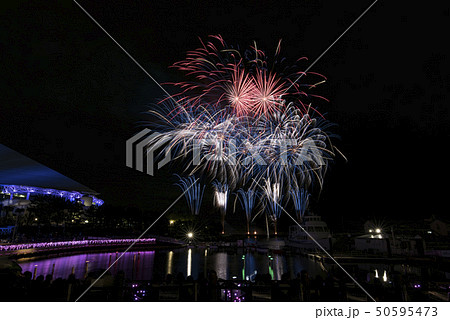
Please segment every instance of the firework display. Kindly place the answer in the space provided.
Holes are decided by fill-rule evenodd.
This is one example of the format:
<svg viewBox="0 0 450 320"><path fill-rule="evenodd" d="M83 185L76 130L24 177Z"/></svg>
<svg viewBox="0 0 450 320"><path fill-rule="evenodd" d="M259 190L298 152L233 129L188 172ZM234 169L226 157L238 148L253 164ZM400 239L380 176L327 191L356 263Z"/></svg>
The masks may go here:
<svg viewBox="0 0 450 320"><path fill-rule="evenodd" d="M187 178L179 177L180 182L176 184L183 190L189 208L192 215L197 215L199 214L205 186L202 186L195 177L191 176Z"/></svg>
<svg viewBox="0 0 450 320"><path fill-rule="evenodd" d="M290 196L291 196L294 204L296 215L297 220L300 224L303 220L303 218L309 205L309 201L310 195L308 191L302 188L301 188L296 187L292 188L290 192Z"/></svg>
<svg viewBox="0 0 450 320"><path fill-rule="evenodd" d="M277 48L274 57L270 58L255 45L244 51L227 45L221 36L211 36L210 41L205 43L198 49L187 53L186 60L175 63L173 67L185 73L189 81L173 84L181 89L180 93L164 98L150 114L154 117L152 124L157 131L148 145L150 150L158 149L160 157L170 153L188 176L214 180L215 202L221 210L223 227L229 190L243 188L249 191L238 191L248 222L256 200L267 205L263 206L275 228L281 212L280 206L292 199L299 219L305 214L309 201L309 193L321 188L329 161L333 159L336 148L331 144L329 130L330 124L313 106L313 102L325 99L312 93L317 84L323 82L324 77L315 73L303 73L298 65L303 59L299 59L293 66L289 66L280 55L280 43ZM312 85L303 83L303 79L314 79ZM186 188L191 180L183 180L182 187ZM191 208L192 214L198 214L198 210ZM201 201L201 196L195 199Z"/></svg>
<svg viewBox="0 0 450 320"><path fill-rule="evenodd" d="M227 211L228 198L229 194L229 188L227 184L226 183L222 183L218 181L214 181L213 183L214 191L214 203L218 206L221 215L222 233L223 235L225 232L225 225L224 227L226 213Z"/></svg>
<svg viewBox="0 0 450 320"><path fill-rule="evenodd" d="M240 188L237 192L237 197L236 197L240 202L244 210L245 216L246 216L247 228L247 234L250 234L250 227L249 225L251 220L257 194L254 190L250 189L249 188L246 192L244 189Z"/></svg>
<svg viewBox="0 0 450 320"><path fill-rule="evenodd" d="M281 192L282 188L280 182L271 183L270 179L267 179L263 188L265 197L264 199L268 209L266 213L270 218L273 223L274 227L275 234L277 234L277 222L280 217L281 213L281 206L283 195Z"/></svg>

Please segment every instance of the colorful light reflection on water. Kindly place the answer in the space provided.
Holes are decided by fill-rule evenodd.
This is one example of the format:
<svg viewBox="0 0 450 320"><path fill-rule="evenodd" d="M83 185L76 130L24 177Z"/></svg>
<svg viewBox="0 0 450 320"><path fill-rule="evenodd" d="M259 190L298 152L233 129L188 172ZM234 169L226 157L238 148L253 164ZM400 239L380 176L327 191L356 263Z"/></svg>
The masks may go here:
<svg viewBox="0 0 450 320"><path fill-rule="evenodd" d="M180 272L185 276L191 275L196 279L200 273L206 270L216 270L218 278L227 279L251 279L257 274L271 274L274 280L280 280L283 273L287 273L292 277L306 269L312 278L318 274L323 276L324 272L319 264L304 257L292 255L282 255L274 254L270 256L266 254L253 252L241 253L224 252L208 250L197 248L182 249L132 252L127 252L110 270L113 275L120 270L124 271L127 278L135 280L152 280L156 273L163 277L168 273L176 274ZM120 252L115 253L92 253L38 260L18 261L24 271L34 272L35 267L37 276L51 274L54 266L53 278L67 278L73 272L77 278L83 278L86 273L86 265L88 272L106 269L120 256Z"/></svg>
<svg viewBox="0 0 450 320"><path fill-rule="evenodd" d="M37 268L37 275L43 275L52 274L54 264L54 271L53 278L67 278L73 272L76 278L84 278L86 273L86 265L88 272L103 270L107 269L120 255L119 251L112 253L95 253L81 254L40 260L26 261L18 261L24 272L27 271L34 273L34 269ZM128 252L111 267L110 272L115 275L120 270L124 271L127 278L139 280L152 279L155 251L144 251L142 252Z"/></svg>

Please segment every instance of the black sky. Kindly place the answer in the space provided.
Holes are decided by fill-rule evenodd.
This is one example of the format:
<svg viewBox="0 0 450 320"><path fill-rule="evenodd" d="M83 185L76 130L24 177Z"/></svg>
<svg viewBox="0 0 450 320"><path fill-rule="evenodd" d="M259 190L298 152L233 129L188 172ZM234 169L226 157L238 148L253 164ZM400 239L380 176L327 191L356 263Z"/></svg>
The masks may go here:
<svg viewBox="0 0 450 320"><path fill-rule="evenodd" d="M328 79L319 92L331 101L316 107L338 125L337 132L341 137L337 144L349 161L337 160L332 167L316 210L327 217L412 216L444 215L442 209L447 202L449 169L447 163L449 131L449 57L448 52L449 4L405 3L379 1L311 70L325 75ZM0 15L1 92L0 103L0 142L98 191L108 203L132 204L145 209L163 207L176 197L178 192L164 172L151 177L125 167L125 140L141 129L139 121L146 120L144 112L164 94L72 1L16 1L11 4L1 4ZM228 43L246 47L257 41L258 46L270 54L275 51L278 40L282 38L282 54L291 62L304 55L312 62L370 5L371 1L275 1L218 2L146 1L89 1L79 0L80 4L160 82L180 80L182 75L167 68L185 56L185 52L199 47L198 37L206 38L209 34L221 34Z"/></svg>

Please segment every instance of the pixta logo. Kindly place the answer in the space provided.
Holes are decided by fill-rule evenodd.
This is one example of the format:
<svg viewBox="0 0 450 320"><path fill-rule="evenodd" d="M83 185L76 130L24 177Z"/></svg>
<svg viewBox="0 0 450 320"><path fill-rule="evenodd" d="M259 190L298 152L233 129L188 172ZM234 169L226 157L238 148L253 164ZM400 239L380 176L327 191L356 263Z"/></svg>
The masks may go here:
<svg viewBox="0 0 450 320"><path fill-rule="evenodd" d="M152 176L154 175L154 161L156 149L162 146L159 144L154 144L149 148L149 144L160 134L156 132L152 132L151 130L146 128L135 135L131 138L126 141L126 165L131 168L134 168L139 171L144 172L144 161L146 158L146 173ZM171 157L170 152L166 152L164 158L157 163L158 170L171 161Z"/></svg>
<svg viewBox="0 0 450 320"><path fill-rule="evenodd" d="M323 147L319 146L311 139L305 139L299 142L295 139L263 139L253 146L248 140L238 141L231 139L227 140L226 146L221 138L213 139L194 139L187 143L182 142L184 154L192 156L191 165L200 166L205 163L218 162L225 165L234 166L238 165L244 167L253 165L262 166L274 165L287 166L298 166L307 163L315 169L325 165L322 152ZM156 163L158 169L169 163L171 159L172 148L177 149L177 140L172 135L152 131L146 128L126 141L126 165L144 173L144 167L146 173L153 176L154 174L155 159L163 159ZM176 158L183 156L175 154Z"/></svg>

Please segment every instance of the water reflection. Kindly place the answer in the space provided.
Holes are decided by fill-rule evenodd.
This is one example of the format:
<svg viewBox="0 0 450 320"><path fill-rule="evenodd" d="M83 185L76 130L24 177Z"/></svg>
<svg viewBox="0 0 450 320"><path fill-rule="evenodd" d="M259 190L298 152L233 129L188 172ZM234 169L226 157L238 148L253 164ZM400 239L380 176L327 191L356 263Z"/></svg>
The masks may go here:
<svg viewBox="0 0 450 320"><path fill-rule="evenodd" d="M228 277L228 254L224 252L217 252L213 257L213 269L216 271L218 278L226 279L230 279Z"/></svg>
<svg viewBox="0 0 450 320"><path fill-rule="evenodd" d="M286 271L286 265L284 257L280 256L281 255L276 255L273 261L274 275L273 279L281 279L281 277L284 272L285 269Z"/></svg>
<svg viewBox="0 0 450 320"><path fill-rule="evenodd" d="M173 251L169 251L167 255L167 265L166 274L172 274L172 267L173 255Z"/></svg>
<svg viewBox="0 0 450 320"><path fill-rule="evenodd" d="M206 272L210 270L215 270L219 278L226 279L236 278L253 280L256 274L270 274L274 280L280 280L283 274L287 272L293 278L305 268L312 277L318 274L324 277L325 273L320 264L304 257L293 255L286 256L277 254L269 255L264 253L250 252L222 252L209 249L189 248L180 249L138 252L127 252L110 270L113 275L120 270L124 271L127 278L138 280L151 280L155 275L164 276L169 273L173 274L182 273L185 277L191 275L196 279L200 272ZM33 273L36 267L37 276L42 275L53 274L53 278L67 278L73 272L77 278L81 279L85 277L86 272L93 272L108 269L121 254L116 252L114 253L93 253L30 261L18 261L24 271L29 271Z"/></svg>
<svg viewBox="0 0 450 320"><path fill-rule="evenodd" d="M188 249L187 266L187 271L186 276L190 276L192 273L191 274L192 266L192 249Z"/></svg>
<svg viewBox="0 0 450 320"><path fill-rule="evenodd" d="M43 275L52 274L54 279L59 278L67 278L72 272L77 278L82 279L89 272L107 269L119 257L118 253L89 253L48 259L29 261L18 261L24 271L29 271L33 273L35 268L38 276ZM153 272L154 257L155 251L147 251L145 252L128 252L110 269L111 273L116 274L118 270L123 270L127 277L138 279L151 279Z"/></svg>
<svg viewBox="0 0 450 320"><path fill-rule="evenodd" d="M243 277L241 278L251 280L252 277L254 277L254 274L256 270L255 258L253 254L247 253L243 255L244 261L244 268Z"/></svg>
<svg viewBox="0 0 450 320"><path fill-rule="evenodd" d="M207 269L208 253L208 249L205 249L204 252L204 259L203 268L203 272L206 276Z"/></svg>

